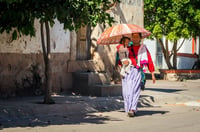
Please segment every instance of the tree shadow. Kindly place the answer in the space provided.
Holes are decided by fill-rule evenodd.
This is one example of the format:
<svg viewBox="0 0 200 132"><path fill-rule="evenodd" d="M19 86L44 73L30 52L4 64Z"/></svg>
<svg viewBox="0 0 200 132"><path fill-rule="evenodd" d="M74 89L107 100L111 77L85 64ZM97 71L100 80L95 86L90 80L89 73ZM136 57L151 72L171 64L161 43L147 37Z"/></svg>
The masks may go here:
<svg viewBox="0 0 200 132"><path fill-rule="evenodd" d="M61 96L53 97L56 103L48 105L46 104L41 104L42 97L32 97L14 98L6 100L0 100L0 128L24 127L34 127L38 126L45 127L51 125L62 125L79 124L86 123L99 124L103 124L107 121L120 121L120 119L114 118L107 116L96 115L93 113L100 112L106 112L118 110L123 107L123 102L120 102L117 97L109 97L107 98L83 96L70 96L64 95L66 96Z"/></svg>
<svg viewBox="0 0 200 132"><path fill-rule="evenodd" d="M121 121L118 119L114 119L107 116L108 117L94 115L86 113L78 113L80 114L76 114L56 115L57 114L45 116L32 116L22 117L20 118L14 117L7 119L7 121L1 119L1 125L4 127L2 128L20 127L35 127L39 126L42 127L46 127L50 125L69 125L89 123L94 124L104 124L106 120L107 121Z"/></svg>
<svg viewBox="0 0 200 132"><path fill-rule="evenodd" d="M45 127L51 125L61 125L82 124L86 123L97 124L105 124L105 121L121 121L121 119L108 116L102 116L101 114L97 115L94 113L99 113L115 111L120 111L124 108L123 99L121 96L103 97L82 96L70 94L71 95L58 95L52 97L56 104L41 104L43 97L39 96L35 97L18 97L12 98L5 100L0 100L0 128L25 127L34 127L38 126ZM150 104L155 101L153 96L145 95L141 95L139 99L138 108L147 107L155 107ZM155 114L164 114L168 111L138 111L138 116L150 115Z"/></svg>

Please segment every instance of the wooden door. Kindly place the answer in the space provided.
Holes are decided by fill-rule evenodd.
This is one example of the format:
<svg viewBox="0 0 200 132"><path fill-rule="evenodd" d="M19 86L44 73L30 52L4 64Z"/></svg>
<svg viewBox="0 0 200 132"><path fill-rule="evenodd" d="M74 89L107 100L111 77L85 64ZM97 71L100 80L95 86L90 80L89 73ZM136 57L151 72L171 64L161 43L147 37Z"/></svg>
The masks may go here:
<svg viewBox="0 0 200 132"><path fill-rule="evenodd" d="M86 27L80 27L82 28L78 31L77 38L77 53L76 51L77 55L75 56L77 56L77 60L86 60L90 59L90 40L89 42L90 38L90 34L88 30L88 29L87 25Z"/></svg>

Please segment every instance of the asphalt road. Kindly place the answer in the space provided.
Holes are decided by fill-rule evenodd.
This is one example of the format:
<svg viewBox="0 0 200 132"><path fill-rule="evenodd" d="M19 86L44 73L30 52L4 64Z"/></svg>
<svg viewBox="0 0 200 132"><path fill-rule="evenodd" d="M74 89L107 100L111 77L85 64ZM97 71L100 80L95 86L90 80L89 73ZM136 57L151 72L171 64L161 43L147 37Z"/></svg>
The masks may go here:
<svg viewBox="0 0 200 132"><path fill-rule="evenodd" d="M123 101L121 96L117 97L95 97L72 95L58 95L53 97L56 102L54 105L48 105L38 104L38 102L42 100L42 97L31 97L15 98L4 100L0 100L0 127L2 132L55 132L100 132L104 131L125 132L129 132L133 131L138 132L155 132L159 131L166 132L200 132L200 80L189 80L182 82L175 82L158 80L156 84L152 84L151 81L147 81L146 90L141 93L137 116L131 118L127 116L123 109Z"/></svg>

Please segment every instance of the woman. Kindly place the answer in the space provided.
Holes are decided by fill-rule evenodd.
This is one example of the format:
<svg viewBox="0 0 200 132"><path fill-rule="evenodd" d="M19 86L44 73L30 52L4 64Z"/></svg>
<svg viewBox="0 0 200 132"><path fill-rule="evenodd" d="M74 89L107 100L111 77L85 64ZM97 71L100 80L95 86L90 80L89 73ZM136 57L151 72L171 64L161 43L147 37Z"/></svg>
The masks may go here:
<svg viewBox="0 0 200 132"><path fill-rule="evenodd" d="M126 74L122 80L122 91L123 95L125 112L127 112L130 117L133 117L137 111L137 107L138 101L140 95L141 87L141 69L142 67L143 71L146 65L151 73L153 82L154 83L155 83L154 68L153 62L152 61L151 56L145 45L141 44L141 41L142 37L140 33L135 33L133 34L132 35L132 39L133 45L128 48L129 50L129 59L131 60L132 66L130 69L129 73ZM131 62L127 61L122 61L123 65L127 65Z"/></svg>

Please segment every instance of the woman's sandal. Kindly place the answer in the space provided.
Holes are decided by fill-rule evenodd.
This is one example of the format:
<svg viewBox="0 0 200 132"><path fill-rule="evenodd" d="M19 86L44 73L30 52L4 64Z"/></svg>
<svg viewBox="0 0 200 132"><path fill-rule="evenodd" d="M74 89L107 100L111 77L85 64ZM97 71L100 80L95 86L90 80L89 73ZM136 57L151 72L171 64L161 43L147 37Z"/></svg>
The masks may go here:
<svg viewBox="0 0 200 132"><path fill-rule="evenodd" d="M128 114L129 117L134 117L135 113L134 115L134 111L129 111Z"/></svg>

